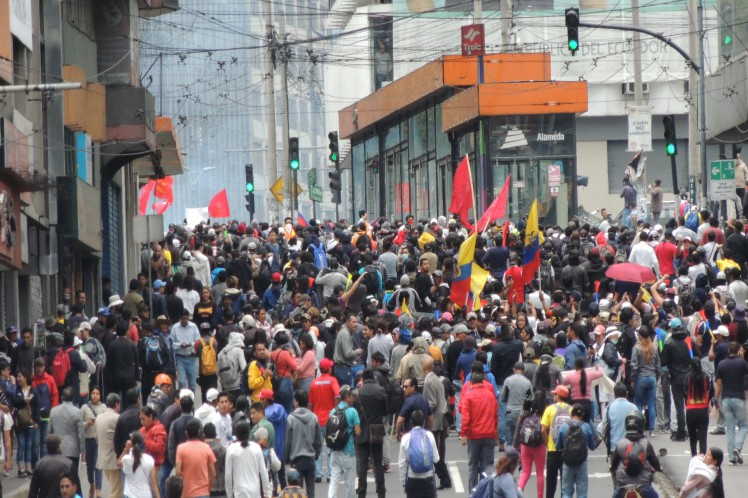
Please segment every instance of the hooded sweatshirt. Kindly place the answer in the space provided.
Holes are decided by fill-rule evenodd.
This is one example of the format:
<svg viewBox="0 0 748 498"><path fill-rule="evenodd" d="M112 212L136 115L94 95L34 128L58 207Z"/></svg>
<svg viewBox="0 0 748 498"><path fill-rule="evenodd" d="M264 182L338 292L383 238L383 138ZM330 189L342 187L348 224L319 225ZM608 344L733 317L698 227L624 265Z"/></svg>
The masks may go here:
<svg viewBox="0 0 748 498"><path fill-rule="evenodd" d="M402 379L416 377L419 387L423 386L425 375L422 368L422 362L428 354L428 343L424 337L418 337L413 340L413 347L411 351L403 357L400 363L399 369L395 378Z"/></svg>
<svg viewBox="0 0 748 498"><path fill-rule="evenodd" d="M275 442L274 447L276 454L281 461L285 460L283 451L285 447L286 430L287 422L287 413L284 407L278 403L273 403L265 408L265 418L272 423L275 430Z"/></svg>
<svg viewBox="0 0 748 498"><path fill-rule="evenodd" d="M317 417L308 409L304 407L299 407L293 411L287 419L288 426L286 436L284 452L287 462L293 462L295 458L304 457L316 458L321 450L321 436Z"/></svg>
<svg viewBox="0 0 748 498"><path fill-rule="evenodd" d="M246 366L246 361L243 350L244 342L244 336L238 332L230 332L227 346L219 353L217 360L218 371L222 387L226 391L233 391L240 388L241 382L241 375Z"/></svg>

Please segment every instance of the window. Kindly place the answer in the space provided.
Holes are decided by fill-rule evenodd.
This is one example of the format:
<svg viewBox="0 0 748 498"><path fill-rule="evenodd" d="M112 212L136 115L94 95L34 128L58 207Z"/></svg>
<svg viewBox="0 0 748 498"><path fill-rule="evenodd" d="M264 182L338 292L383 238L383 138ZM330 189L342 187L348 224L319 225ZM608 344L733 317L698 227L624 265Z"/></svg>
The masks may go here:
<svg viewBox="0 0 748 498"><path fill-rule="evenodd" d="M418 158L428 152L428 120L426 112L424 111L417 114L411 118L411 122L409 139L410 157L412 159Z"/></svg>
<svg viewBox="0 0 748 498"><path fill-rule="evenodd" d="M437 169L435 160L431 159L428 163L428 188L427 192L428 196L429 217L433 217L439 215L439 208L437 200L438 198L438 192Z"/></svg>
<svg viewBox="0 0 748 498"><path fill-rule="evenodd" d="M351 180L353 197L352 204L354 215L357 210L363 208L366 204L365 172L364 163L364 142L353 145L351 155L352 165Z"/></svg>
<svg viewBox="0 0 748 498"><path fill-rule="evenodd" d="M436 157L439 159L449 156L451 153L451 146L448 134L443 132L442 131L442 121L441 104L438 104L435 109L436 143Z"/></svg>

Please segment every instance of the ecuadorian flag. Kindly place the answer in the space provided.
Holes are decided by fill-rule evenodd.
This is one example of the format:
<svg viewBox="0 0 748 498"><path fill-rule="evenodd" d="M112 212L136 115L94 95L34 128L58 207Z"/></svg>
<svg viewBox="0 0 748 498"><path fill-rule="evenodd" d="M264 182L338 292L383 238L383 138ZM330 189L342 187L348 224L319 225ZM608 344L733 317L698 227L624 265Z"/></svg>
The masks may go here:
<svg viewBox="0 0 748 498"><path fill-rule="evenodd" d="M478 309L482 306L479 297L488 278L488 272L475 262L475 251L477 239L477 233L474 233L462 243L457 254L458 274L453 281L451 287L450 299L456 304L462 307L466 307L469 303L473 303L472 309Z"/></svg>
<svg viewBox="0 0 748 498"><path fill-rule="evenodd" d="M539 229L538 212L538 203L535 199L530 208L525 229L524 247L522 264L524 285L532 281L540 265L541 246L545 239Z"/></svg>

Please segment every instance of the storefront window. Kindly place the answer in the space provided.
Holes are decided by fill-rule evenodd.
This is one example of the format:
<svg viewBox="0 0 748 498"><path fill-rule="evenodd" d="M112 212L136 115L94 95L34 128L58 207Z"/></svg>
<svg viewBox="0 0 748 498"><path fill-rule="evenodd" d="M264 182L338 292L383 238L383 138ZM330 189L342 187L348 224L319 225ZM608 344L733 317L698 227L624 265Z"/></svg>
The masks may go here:
<svg viewBox="0 0 748 498"><path fill-rule="evenodd" d="M428 152L428 120L426 110L417 114L410 119L411 124L410 128L409 141L410 156L411 160L420 157Z"/></svg>
<svg viewBox="0 0 748 498"><path fill-rule="evenodd" d="M441 104L437 104L435 112L436 138L436 157L439 159L449 156L451 153L451 146L448 135L449 134L442 132L442 121Z"/></svg>
<svg viewBox="0 0 748 498"><path fill-rule="evenodd" d="M364 142L353 145L351 154L352 168L352 179L353 203L352 204L354 220L356 215L356 210L363 208L366 204L366 191L364 179L365 177L365 159Z"/></svg>
<svg viewBox="0 0 748 498"><path fill-rule="evenodd" d="M425 162L420 162L415 169L416 185L416 217L418 220L428 218L429 214L429 206L428 201L429 197L428 184L428 169Z"/></svg>
<svg viewBox="0 0 748 498"><path fill-rule="evenodd" d="M385 135L384 140L384 149L390 149L396 146L400 143L400 134L399 125L396 124L388 129Z"/></svg>
<svg viewBox="0 0 748 498"><path fill-rule="evenodd" d="M411 188L408 160L408 149L403 149L399 155L399 163L400 167L396 170L399 174L396 192L396 208L395 213L402 218L412 213Z"/></svg>
<svg viewBox="0 0 748 498"><path fill-rule="evenodd" d="M379 158L379 135L375 135L366 140L365 149L365 167L366 202L365 207L372 217L380 215L379 202L379 177L381 169Z"/></svg>
<svg viewBox="0 0 748 498"><path fill-rule="evenodd" d="M435 136L436 128L435 111L435 107L432 106L427 109L427 124L428 146L428 152L434 152L436 148Z"/></svg>
<svg viewBox="0 0 748 498"><path fill-rule="evenodd" d="M429 187L427 191L429 200L429 213L430 217L437 216L439 211L438 200L438 190L437 169L435 160L431 159L428 163L428 177Z"/></svg>
<svg viewBox="0 0 748 498"><path fill-rule="evenodd" d="M387 218L391 219L397 214L395 210L397 210L396 193L399 183L399 154L393 150L389 150L385 155L385 210Z"/></svg>

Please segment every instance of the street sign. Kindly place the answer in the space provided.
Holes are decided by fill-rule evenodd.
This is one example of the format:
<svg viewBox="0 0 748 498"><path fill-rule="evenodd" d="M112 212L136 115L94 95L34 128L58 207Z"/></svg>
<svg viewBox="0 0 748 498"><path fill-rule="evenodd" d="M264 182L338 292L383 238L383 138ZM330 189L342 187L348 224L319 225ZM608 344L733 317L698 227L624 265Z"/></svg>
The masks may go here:
<svg viewBox="0 0 748 498"><path fill-rule="evenodd" d="M309 188L309 194L310 200L317 202L322 202L323 194L322 188L316 185L310 185Z"/></svg>
<svg viewBox="0 0 748 498"><path fill-rule="evenodd" d="M485 29L483 24L471 24L473 25L461 26L461 47L463 56L473 56L484 55L485 51Z"/></svg>
<svg viewBox="0 0 748 498"><path fill-rule="evenodd" d="M551 197L558 197L560 193L560 187L558 186L553 186L549 187L549 192Z"/></svg>
<svg viewBox="0 0 748 498"><path fill-rule="evenodd" d="M719 161L712 161L710 167L710 182L709 186L710 196L710 200L726 200L735 197L735 160L721 160Z"/></svg>
<svg viewBox="0 0 748 498"><path fill-rule="evenodd" d="M550 188L559 187L561 183L561 165L558 163L555 163L548 165L548 184Z"/></svg>
<svg viewBox="0 0 748 498"><path fill-rule="evenodd" d="M317 170L315 169L309 169L307 173L307 183L310 187L314 185L317 185Z"/></svg>
<svg viewBox="0 0 748 498"><path fill-rule="evenodd" d="M647 152L652 150L652 126L651 113L648 108L634 107L630 107L628 113L628 151L634 152L643 151Z"/></svg>
<svg viewBox="0 0 748 498"><path fill-rule="evenodd" d="M279 177L273 184L270 189L271 193L277 202L283 202L284 198L283 192L285 187L285 181L284 177Z"/></svg>

